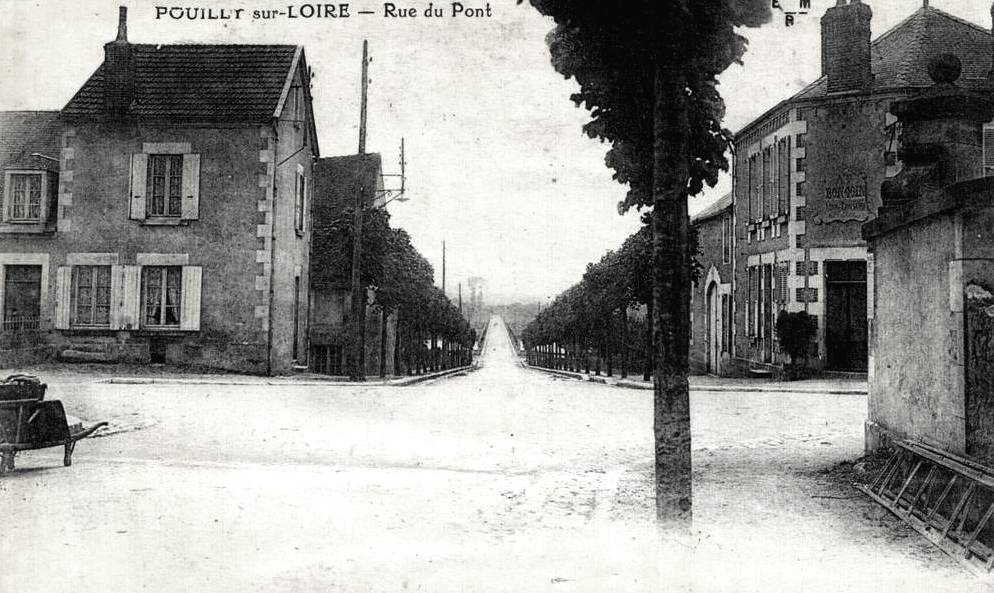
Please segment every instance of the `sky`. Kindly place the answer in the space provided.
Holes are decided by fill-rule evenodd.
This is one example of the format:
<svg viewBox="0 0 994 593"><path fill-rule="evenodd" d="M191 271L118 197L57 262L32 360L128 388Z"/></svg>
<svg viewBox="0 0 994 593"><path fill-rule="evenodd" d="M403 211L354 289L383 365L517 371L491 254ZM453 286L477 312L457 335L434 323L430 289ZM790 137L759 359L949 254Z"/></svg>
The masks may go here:
<svg viewBox="0 0 994 593"><path fill-rule="evenodd" d="M129 41L145 43L287 43L304 45L308 62L314 73L314 107L322 157L357 152L362 39L368 39L371 53L367 151L382 153L385 173L399 173L398 153L401 137L406 143L407 201L390 203L393 225L408 229L417 248L436 266L437 283L441 283L442 240L447 244L447 292L455 298L459 284L476 275L485 278L485 302L546 301L578 280L587 265L618 245L640 226L636 212L620 216L616 207L627 189L613 181L603 162L608 146L585 136L580 128L590 117L568 99L577 86L553 71L544 39L553 24L528 5L509 0L490 1L491 17L451 17L450 2L433 2L445 12L444 17L384 18L382 1L360 0L350 3L351 18L253 20L252 10L295 6L297 11L307 2L252 0L191 1L105 0L0 0L0 69L0 110L60 109L103 59L103 44L115 38L118 5L129 7ZM740 31L751 43L743 65L730 68L719 80L727 105L726 127L734 131L816 79L820 70L820 15L837 0L812 0L812 12L787 29L779 12L765 27ZM872 0L874 38L919 9L922 0ZM156 17L156 7L245 9L240 20L175 20ZM932 0L932 6L990 28L988 0ZM716 187L690 200L690 211L695 213L731 189L727 174ZM423 9L430 0L400 1L395 6ZM786 10L793 10L800 0L779 0ZM463 0L465 7L486 7L487 2ZM375 10L375 15L357 15L360 10Z"/></svg>

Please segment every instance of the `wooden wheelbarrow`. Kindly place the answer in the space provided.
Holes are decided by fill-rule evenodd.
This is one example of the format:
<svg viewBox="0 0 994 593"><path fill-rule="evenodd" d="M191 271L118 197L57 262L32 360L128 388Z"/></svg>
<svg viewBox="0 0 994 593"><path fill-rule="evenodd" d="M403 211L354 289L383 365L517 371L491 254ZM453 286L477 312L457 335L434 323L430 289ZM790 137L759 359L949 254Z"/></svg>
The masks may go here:
<svg viewBox="0 0 994 593"><path fill-rule="evenodd" d="M0 475L14 469L14 456L23 451L60 446L64 447L64 466L71 466L73 452L78 441L91 435L108 423L100 422L85 428L81 425L69 426L61 400L44 401L44 396L47 386L34 377L26 375L12 375L0 383Z"/></svg>

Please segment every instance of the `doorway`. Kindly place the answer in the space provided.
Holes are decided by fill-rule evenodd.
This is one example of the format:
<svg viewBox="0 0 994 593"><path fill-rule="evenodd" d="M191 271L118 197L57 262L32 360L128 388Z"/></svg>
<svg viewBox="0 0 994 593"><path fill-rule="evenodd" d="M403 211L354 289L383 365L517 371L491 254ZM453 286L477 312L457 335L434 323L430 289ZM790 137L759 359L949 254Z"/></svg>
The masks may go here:
<svg viewBox="0 0 994 593"><path fill-rule="evenodd" d="M721 331L722 326L720 300L718 293L718 285L713 282L708 286L706 300L706 372L712 374L719 374Z"/></svg>
<svg viewBox="0 0 994 593"><path fill-rule="evenodd" d="M868 331L867 312L867 277L865 261L826 261L824 266L826 293L825 302L825 331L826 365L829 370L856 372L866 372L868 364L867 335Z"/></svg>

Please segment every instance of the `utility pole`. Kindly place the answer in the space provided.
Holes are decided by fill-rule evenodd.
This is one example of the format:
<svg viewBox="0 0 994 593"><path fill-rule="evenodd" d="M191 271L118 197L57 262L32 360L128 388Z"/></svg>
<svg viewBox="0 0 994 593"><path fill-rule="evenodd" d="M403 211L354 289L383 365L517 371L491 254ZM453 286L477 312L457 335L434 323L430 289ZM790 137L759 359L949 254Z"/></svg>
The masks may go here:
<svg viewBox="0 0 994 593"><path fill-rule="evenodd" d="M367 118L367 102L368 80L368 41L364 39L363 44L361 95L360 118L359 137L358 154L365 154Z"/></svg>
<svg viewBox="0 0 994 593"><path fill-rule="evenodd" d="M458 286L458 307L460 314L462 314L463 308L462 302L461 283L459 283Z"/></svg>
<svg viewBox="0 0 994 593"><path fill-rule="evenodd" d="M353 245L351 280L351 291L352 351L350 356L349 373L350 381L365 381L365 346L364 341L365 333L363 312L365 300L361 284L362 238L364 188L360 182L354 200ZM361 91L361 104L358 155L365 155L368 81L368 41L364 40L363 45Z"/></svg>
<svg viewBox="0 0 994 593"><path fill-rule="evenodd" d="M444 240L442 242L442 288L443 294L445 294L446 286L446 244Z"/></svg>

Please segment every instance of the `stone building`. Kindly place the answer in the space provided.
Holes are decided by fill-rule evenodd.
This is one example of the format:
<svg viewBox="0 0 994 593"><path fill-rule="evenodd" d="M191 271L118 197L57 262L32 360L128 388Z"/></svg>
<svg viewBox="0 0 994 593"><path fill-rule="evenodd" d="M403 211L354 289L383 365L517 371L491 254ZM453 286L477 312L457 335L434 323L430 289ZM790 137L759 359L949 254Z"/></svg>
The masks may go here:
<svg viewBox="0 0 994 593"><path fill-rule="evenodd" d="M867 370L869 318L871 314L873 259L860 233L861 225L875 216L881 202L879 189L882 182L902 169L898 156L900 126L889 107L931 85L927 73L928 59L941 52L957 55L964 69L960 84L967 89L986 87L992 60L990 31L926 5L873 41L870 34L871 8L858 0L839 0L822 18L822 76L794 96L774 106L736 134L733 173L735 232L735 334L732 373L775 368L783 363L774 327L779 311L806 311L818 319L818 331L809 362L820 370L863 372Z"/></svg>
<svg viewBox="0 0 994 593"><path fill-rule="evenodd" d="M346 362L350 337L351 299L351 278L344 262L351 259L351 250L341 251L341 247L332 237L332 228L346 210L354 205L358 193L366 208L383 207L385 202L381 158L379 154L361 154L317 159L314 167L315 179L312 206L313 231L310 261L311 271L310 369L316 372L333 375L347 375ZM374 290L367 294L367 305L361 313L365 319L365 367L367 375L391 375L395 373L396 315L386 314L376 303Z"/></svg>
<svg viewBox="0 0 994 593"><path fill-rule="evenodd" d="M699 249L698 261L700 265L699 276L693 284L691 300L691 326L690 363L693 372L713 374L727 373L732 351L733 333L732 285L734 249L733 236L734 227L732 194L728 194L693 217L691 223L696 232Z"/></svg>
<svg viewBox="0 0 994 593"><path fill-rule="evenodd" d="M4 219L0 227L0 275L14 278L0 297L6 320L20 320L29 309L40 344L68 359L194 364L260 373L280 373L305 360L308 312L309 185L318 148L311 105L309 72L302 47L289 45L162 45L129 43L126 30L126 11L122 7L117 39L105 45L105 59L58 115L58 141L52 146L24 141L30 158L4 170ZM17 302L17 317L9 312Z"/></svg>
<svg viewBox="0 0 994 593"><path fill-rule="evenodd" d="M900 174L884 184L878 217L862 227L876 261L873 278L874 292L869 385L869 417L866 428L866 446L870 452L894 437L918 439L989 465L994 464L994 347L994 177L990 176L990 147L984 145L994 118L994 104L989 93L972 93L957 85L962 65L954 55L937 57L929 67L936 84L911 100L893 103L891 111L902 123L901 151L904 167Z"/></svg>

